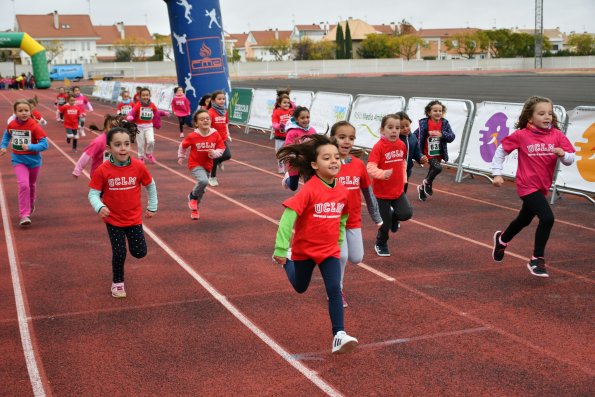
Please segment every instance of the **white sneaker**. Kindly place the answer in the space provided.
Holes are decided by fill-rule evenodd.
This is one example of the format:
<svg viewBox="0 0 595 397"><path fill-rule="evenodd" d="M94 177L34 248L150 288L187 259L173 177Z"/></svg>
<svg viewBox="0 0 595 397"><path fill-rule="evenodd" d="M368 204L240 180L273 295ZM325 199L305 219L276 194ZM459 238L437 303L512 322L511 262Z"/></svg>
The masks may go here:
<svg viewBox="0 0 595 397"><path fill-rule="evenodd" d="M80 128L80 133L81 137L86 137L86 134L84 128Z"/></svg>
<svg viewBox="0 0 595 397"><path fill-rule="evenodd" d="M218 181L216 177L214 178L210 177L208 181L209 185L214 187L219 186L219 185Z"/></svg>
<svg viewBox="0 0 595 397"><path fill-rule="evenodd" d="M358 344L358 340L354 337L350 336L344 331L339 331L334 337L332 347L332 353L348 353L354 350Z"/></svg>

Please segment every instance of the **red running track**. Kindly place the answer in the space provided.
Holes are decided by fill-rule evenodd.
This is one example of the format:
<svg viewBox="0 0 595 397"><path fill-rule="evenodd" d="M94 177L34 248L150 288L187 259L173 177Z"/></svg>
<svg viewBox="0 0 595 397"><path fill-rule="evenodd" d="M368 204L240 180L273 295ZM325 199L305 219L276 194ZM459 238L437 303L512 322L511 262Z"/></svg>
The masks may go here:
<svg viewBox="0 0 595 397"><path fill-rule="evenodd" d="M422 204L409 191L415 214L389 242L393 257L380 259L373 254L374 227L364 212L365 265L348 267L345 289L350 305L346 310L346 329L360 339L360 348L351 355L330 355L331 336L324 289L318 274L305 295L294 294L282 270L269 262L282 201L291 194L280 187L280 177L274 173L273 145L264 134L244 135L233 129L232 158L219 176L221 186L208 190L201 206L201 220L191 222L185 198L193 183L187 168L176 165L177 127L171 119L157 135L156 154L158 164L149 166L159 189L159 215L147 221L149 253L143 260L127 258L126 273L127 299L115 300L109 295L111 250L104 226L87 201L87 179L72 179L73 157L64 139L63 127L53 120L53 91L35 91L41 101L39 109L50 122L45 128L51 141L38 182L39 200L31 228L18 229L16 182L7 156L0 161L1 180L8 217L2 216L7 228L0 230L6 243L0 247L0 258L8 258L9 250L15 250L14 268L21 279L17 289L11 279L10 260L0 260L0 354L0 394L14 396L45 395L284 395L395 395L586 396L595 393L593 346L593 270L595 218L591 203L566 195L554 207L557 219L548 248L549 280L530 276L524 264L531 252L534 224L516 238L502 264L493 263L490 254L492 233L512 220L519 206L512 182L497 190L478 178L452 183L454 172L447 171L437 179L435 196ZM0 115L10 116L10 102L32 92L0 92ZM115 106L94 102L95 110L87 120L98 124ZM31 346L24 349L19 324L28 326ZM24 315L19 316L16 303L22 295ZM423 169L416 169L412 181L421 181ZM90 134L79 143L84 147L92 138ZM29 376L28 367L40 375Z"/></svg>

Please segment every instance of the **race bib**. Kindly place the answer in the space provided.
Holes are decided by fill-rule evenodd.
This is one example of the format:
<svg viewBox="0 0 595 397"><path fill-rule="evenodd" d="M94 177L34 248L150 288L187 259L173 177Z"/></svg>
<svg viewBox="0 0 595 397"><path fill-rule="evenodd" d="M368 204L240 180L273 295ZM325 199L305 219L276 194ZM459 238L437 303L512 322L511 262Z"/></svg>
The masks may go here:
<svg viewBox="0 0 595 397"><path fill-rule="evenodd" d="M153 119L153 112L151 108L149 107L141 107L140 110L140 114L139 119L145 121L149 121Z"/></svg>
<svg viewBox="0 0 595 397"><path fill-rule="evenodd" d="M122 106L120 110L120 114L123 115L127 115L132 109L132 107L130 106ZM142 110L141 112L141 119L142 117Z"/></svg>
<svg viewBox="0 0 595 397"><path fill-rule="evenodd" d="M66 102L65 98L61 97L59 97L58 100L58 105L60 106L65 104Z"/></svg>
<svg viewBox="0 0 595 397"><path fill-rule="evenodd" d="M440 137L432 136L428 138L428 155L431 157L441 156L440 149Z"/></svg>
<svg viewBox="0 0 595 397"><path fill-rule="evenodd" d="M103 162L108 161L110 157L110 152L106 150L103 153Z"/></svg>
<svg viewBox="0 0 595 397"><path fill-rule="evenodd" d="M10 130L12 137L12 149L15 151L24 151L22 145L27 145L31 144L31 131L27 130Z"/></svg>

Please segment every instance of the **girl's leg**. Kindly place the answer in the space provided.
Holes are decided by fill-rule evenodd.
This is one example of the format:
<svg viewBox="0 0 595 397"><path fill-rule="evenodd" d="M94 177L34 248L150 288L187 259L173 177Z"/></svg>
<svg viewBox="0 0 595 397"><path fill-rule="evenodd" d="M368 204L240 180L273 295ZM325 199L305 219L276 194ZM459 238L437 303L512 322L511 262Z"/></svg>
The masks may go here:
<svg viewBox="0 0 595 397"><path fill-rule="evenodd" d="M544 256L545 248L551 232L555 219L554 215L548 202L546 197L540 192L535 192L522 198L524 203L530 211L538 217L539 223L535 234L535 238L533 256L537 258L543 258Z"/></svg>
<svg viewBox="0 0 595 397"><path fill-rule="evenodd" d="M502 233L500 237L501 241L505 244L509 242L524 228L530 224L535 215L530 209L525 199L526 196L520 199L524 200L518 215L509 225L506 230Z"/></svg>
<svg viewBox="0 0 595 397"><path fill-rule="evenodd" d="M398 221L406 221L412 218L413 213L413 209L406 196L405 191L398 199L391 202Z"/></svg>
<svg viewBox="0 0 595 397"><path fill-rule="evenodd" d="M128 243L128 247L130 252L133 257L138 258L142 258L146 256L147 252L147 247L142 224L124 228L124 230Z"/></svg>
<svg viewBox="0 0 595 397"><path fill-rule="evenodd" d="M155 141L154 136L154 129L151 125L150 127L146 128L145 133L146 149L146 153L147 157L151 157L154 150Z"/></svg>
<svg viewBox="0 0 595 397"><path fill-rule="evenodd" d="M179 125L179 129L180 133L182 133L185 122L186 117L182 117L178 116Z"/></svg>
<svg viewBox="0 0 595 397"><path fill-rule="evenodd" d="M216 178L216 176L218 165L227 160L231 159L231 155L229 143L227 140L225 143L225 150L222 156L218 158L214 159L213 167L211 171L211 178Z"/></svg>
<svg viewBox="0 0 595 397"><path fill-rule="evenodd" d="M195 199L200 202L204 194L206 188L208 184L208 174L206 170L202 167L196 167L191 170L192 174L196 180L196 183L190 195L190 199Z"/></svg>
<svg viewBox="0 0 595 397"><path fill-rule="evenodd" d="M31 201L30 178L29 174L31 169L22 164L15 164L13 167L15 172L17 181L18 189L18 194L19 216L20 219L30 216L31 212Z"/></svg>
<svg viewBox="0 0 595 397"><path fill-rule="evenodd" d="M126 257L126 233L124 228L118 227L106 223L106 225L112 248L112 268L113 276L112 283L120 283L124 282L124 265Z"/></svg>
<svg viewBox="0 0 595 397"><path fill-rule="evenodd" d="M389 238L389 231L392 223L391 210L391 201L383 199L377 199L380 215L383 221L382 226L378 230L376 240L376 246L386 246L387 242Z"/></svg>
<svg viewBox="0 0 595 397"><path fill-rule="evenodd" d="M84 127L86 119L86 118L87 117L83 116L79 118L79 128L80 136L85 137L86 135L85 130L84 132Z"/></svg>
<svg viewBox="0 0 595 397"><path fill-rule="evenodd" d="M66 130L67 143L70 143L72 138L74 137L74 135L78 133L78 130L75 131L75 130L68 128Z"/></svg>
<svg viewBox="0 0 595 397"><path fill-rule="evenodd" d="M347 260L354 264L360 263L363 259L364 249L361 228L355 228L353 229L345 229L345 237L342 244L340 261L341 267L341 290L343 290L344 280L344 276Z"/></svg>
<svg viewBox="0 0 595 397"><path fill-rule="evenodd" d="M439 160L435 159L429 159L429 165L430 167L428 173L426 177L426 180L429 185L432 185L433 180L437 177L436 176L442 172L442 166Z"/></svg>
<svg viewBox="0 0 595 397"><path fill-rule="evenodd" d="M332 326L332 331L333 335L340 331L344 331L344 314L341 291L340 280L341 276L339 258L330 257L321 262L319 266L324 282L328 298L329 298L329 310Z"/></svg>
<svg viewBox="0 0 595 397"><path fill-rule="evenodd" d="M291 284L297 293L304 293L308 289L310 281L311 281L312 273L316 265L313 260L305 260L297 261L287 260L284 269Z"/></svg>
<svg viewBox="0 0 595 397"><path fill-rule="evenodd" d="M280 139L275 139L275 150L276 152L281 148L284 146L285 141ZM285 171L285 167L283 162L279 161L277 161L278 169L278 173L284 173Z"/></svg>
<svg viewBox="0 0 595 397"><path fill-rule="evenodd" d="M138 155L139 159L144 159L145 155L145 140L146 142L145 135L145 130L143 127L139 127L138 130L139 131L137 135L136 136L137 147Z"/></svg>
<svg viewBox="0 0 595 397"><path fill-rule="evenodd" d="M29 179L30 201L30 213L32 213L35 206L36 198L36 183L40 170L41 167L35 167L29 169Z"/></svg>

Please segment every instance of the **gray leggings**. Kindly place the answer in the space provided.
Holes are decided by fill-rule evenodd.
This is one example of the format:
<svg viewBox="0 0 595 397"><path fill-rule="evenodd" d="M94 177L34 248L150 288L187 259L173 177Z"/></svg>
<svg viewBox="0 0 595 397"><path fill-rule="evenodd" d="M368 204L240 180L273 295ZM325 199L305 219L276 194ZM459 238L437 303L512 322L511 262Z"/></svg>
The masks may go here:
<svg viewBox="0 0 595 397"><path fill-rule="evenodd" d="M196 180L196 183L191 193L189 198L198 200L200 202L203 196L205 191L208 184L208 174L206 170L201 166L197 166L190 171Z"/></svg>
<svg viewBox="0 0 595 397"><path fill-rule="evenodd" d="M347 262L349 261L354 264L360 263L363 259L364 253L364 249L361 228L355 228L353 229L345 229L345 236L342 243L340 256L341 274L341 291L343 288L343 281Z"/></svg>

